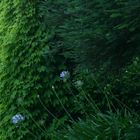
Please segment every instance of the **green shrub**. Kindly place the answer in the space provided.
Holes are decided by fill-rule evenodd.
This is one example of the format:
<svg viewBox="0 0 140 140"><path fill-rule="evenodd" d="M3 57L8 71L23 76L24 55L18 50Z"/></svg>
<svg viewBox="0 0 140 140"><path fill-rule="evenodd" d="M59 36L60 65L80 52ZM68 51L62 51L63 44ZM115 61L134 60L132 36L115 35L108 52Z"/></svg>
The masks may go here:
<svg viewBox="0 0 140 140"><path fill-rule="evenodd" d="M3 129L0 129L0 136L2 140L14 139L18 140L25 139L38 139L47 139L48 135L51 135L51 131L60 128L64 127L64 123L71 123L70 120L72 121L77 118L77 114L80 114L80 110L76 103L74 102L74 98L71 94L72 91L69 91L67 84L70 86L69 82L65 83L60 77L60 73L65 70L67 70L67 67L65 63L65 59L59 53L60 49L53 50L53 43L52 45L48 43L50 38L54 36L50 33L52 30L45 26L45 27L41 24L42 22L37 9L38 5L37 1L31 1L23 0L17 1L13 0L9 1L0 1L0 10L1 8L0 17L0 36L0 60L1 64L0 71L0 117L1 115L0 125ZM12 123L11 118L17 114L22 114L25 118L25 120L16 125Z"/></svg>
<svg viewBox="0 0 140 140"><path fill-rule="evenodd" d="M54 132L63 128L69 124L70 125L79 118L85 119L92 113L96 113L99 111L105 112L114 109L115 104L115 111L119 108L117 99L133 109L138 110L139 93L139 60L135 60L133 64L127 67L128 62L135 56L139 55L139 22L140 20L138 15L139 11L138 1L113 1L97 0L93 1L89 0L84 1L80 0L58 0L54 1L50 0L39 0L35 1L19 0L6 0L0 2L0 89L0 127L0 139L5 140L11 139L22 140L27 139L31 140L34 139L38 140L55 138ZM19 113L26 118L16 125L12 123L12 117ZM67 80L60 77L61 71L70 71L70 76ZM80 79L83 83L82 87L75 87L75 82L79 81ZM134 78L131 84L131 78Z"/></svg>
<svg viewBox="0 0 140 140"><path fill-rule="evenodd" d="M86 1L78 0L66 1L62 0L56 1L46 0L41 3L39 7L40 14L43 22L43 26L46 26L52 29L52 38L50 38L49 43L53 51L60 50L58 53L65 59L65 63L71 71L75 81L79 79L83 80L84 84L81 93L83 91L91 97L95 103L99 105L102 110L106 110L110 105L114 108L120 108L121 104L117 102L119 100L128 105L133 109L138 105L132 102L131 99L134 98L135 102L139 97L139 79L137 82L127 82L128 80L132 81L130 76L127 77L127 74L123 71L126 71L128 65L131 65L131 63L136 56L139 58L140 47L139 46L139 41L140 37L139 32L140 27L139 23L140 19L138 15L140 10L139 4L138 0L132 1L131 0L127 1L116 1L96 0L92 1L90 0ZM135 77L139 77L139 69L138 67ZM85 105L84 103L85 109L87 104L84 99ZM88 73L84 72L88 69ZM129 83L130 85L126 85Z"/></svg>
<svg viewBox="0 0 140 140"><path fill-rule="evenodd" d="M138 112L140 111L139 108L140 108L139 104L140 100L140 93L139 95L140 87L140 62L138 57L134 59L131 64L130 63L127 67L126 66L123 70L119 77L119 78L114 79L114 82L112 82L112 89L111 89L114 94L119 100L130 108L134 111L134 110Z"/></svg>

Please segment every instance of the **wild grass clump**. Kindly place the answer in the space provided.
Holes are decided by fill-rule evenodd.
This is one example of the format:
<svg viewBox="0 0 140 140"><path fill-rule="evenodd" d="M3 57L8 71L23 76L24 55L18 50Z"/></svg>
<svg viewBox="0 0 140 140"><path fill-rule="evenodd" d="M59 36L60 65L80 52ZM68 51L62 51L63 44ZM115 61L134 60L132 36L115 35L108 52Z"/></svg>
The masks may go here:
<svg viewBox="0 0 140 140"><path fill-rule="evenodd" d="M68 127L65 131L61 131L57 133L55 140L60 140L58 139L65 140L139 140L140 136L140 122L139 118L133 116L128 113L127 113L123 115L120 113L115 114L111 113L104 114L100 113L99 113L94 116L92 116L86 120L79 120L79 121L74 123L72 127Z"/></svg>

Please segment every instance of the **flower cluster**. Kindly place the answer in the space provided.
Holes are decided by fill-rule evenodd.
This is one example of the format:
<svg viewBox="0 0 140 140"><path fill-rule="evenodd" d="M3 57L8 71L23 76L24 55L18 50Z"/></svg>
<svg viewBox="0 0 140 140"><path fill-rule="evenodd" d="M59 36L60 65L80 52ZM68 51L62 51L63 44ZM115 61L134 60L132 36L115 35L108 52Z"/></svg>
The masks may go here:
<svg viewBox="0 0 140 140"><path fill-rule="evenodd" d="M13 116L12 119L12 123L15 124L20 123L18 122L24 121L25 117L24 116L20 114L17 114Z"/></svg>
<svg viewBox="0 0 140 140"><path fill-rule="evenodd" d="M62 71L60 74L60 78L65 81L70 77L70 73L67 71Z"/></svg>

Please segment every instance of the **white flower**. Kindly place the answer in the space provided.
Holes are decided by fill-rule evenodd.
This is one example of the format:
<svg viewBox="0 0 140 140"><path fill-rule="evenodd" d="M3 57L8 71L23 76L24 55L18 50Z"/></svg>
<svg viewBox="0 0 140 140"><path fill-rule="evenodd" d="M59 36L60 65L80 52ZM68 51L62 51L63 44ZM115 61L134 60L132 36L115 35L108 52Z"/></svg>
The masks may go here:
<svg viewBox="0 0 140 140"><path fill-rule="evenodd" d="M56 89L55 88L52 84L52 89Z"/></svg>
<svg viewBox="0 0 140 140"><path fill-rule="evenodd" d="M139 100L136 100L136 103L139 103Z"/></svg>
<svg viewBox="0 0 140 140"><path fill-rule="evenodd" d="M75 86L78 87L82 87L83 86L83 82L80 80L79 80L75 82Z"/></svg>

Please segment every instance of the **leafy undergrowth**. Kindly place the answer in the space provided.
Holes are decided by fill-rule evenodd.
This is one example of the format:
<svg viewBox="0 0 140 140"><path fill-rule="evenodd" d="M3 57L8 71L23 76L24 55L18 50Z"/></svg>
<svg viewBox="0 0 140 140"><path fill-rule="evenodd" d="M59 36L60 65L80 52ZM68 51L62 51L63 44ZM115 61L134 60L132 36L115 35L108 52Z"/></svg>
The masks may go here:
<svg viewBox="0 0 140 140"><path fill-rule="evenodd" d="M99 113L85 121L81 120L79 122L75 123L74 123L72 127L67 127L69 128L64 131L61 131L56 134L55 140L96 140L139 140L140 136L140 122L139 118L138 118L126 113L122 118L121 113L114 114L110 113L106 114Z"/></svg>
<svg viewBox="0 0 140 140"><path fill-rule="evenodd" d="M1 0L0 3L0 140L57 140L55 139L81 140L139 140L139 123L140 103L140 48L139 44L140 36L140 17L139 15L140 11L139 0L117 0L113 1L105 0L54 0Z"/></svg>

